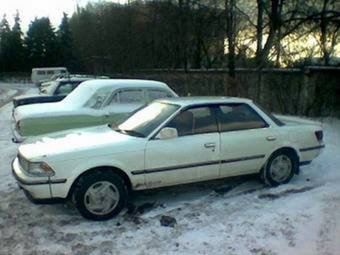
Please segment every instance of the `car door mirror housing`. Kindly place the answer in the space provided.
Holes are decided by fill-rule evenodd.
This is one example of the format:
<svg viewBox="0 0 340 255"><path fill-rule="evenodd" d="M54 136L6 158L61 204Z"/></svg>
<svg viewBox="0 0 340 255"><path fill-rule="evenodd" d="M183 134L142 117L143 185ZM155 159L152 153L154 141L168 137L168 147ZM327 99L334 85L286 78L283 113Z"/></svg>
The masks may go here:
<svg viewBox="0 0 340 255"><path fill-rule="evenodd" d="M178 137L178 132L176 128L164 127L166 128L162 128L156 137L158 139L169 139Z"/></svg>

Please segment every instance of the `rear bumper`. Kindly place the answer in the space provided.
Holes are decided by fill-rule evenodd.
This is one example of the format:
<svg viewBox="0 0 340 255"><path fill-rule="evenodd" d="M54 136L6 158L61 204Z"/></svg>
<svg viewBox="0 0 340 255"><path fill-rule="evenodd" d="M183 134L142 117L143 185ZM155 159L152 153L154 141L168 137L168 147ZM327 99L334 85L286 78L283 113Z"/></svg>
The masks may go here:
<svg viewBox="0 0 340 255"><path fill-rule="evenodd" d="M324 143L319 145L310 147L306 147L299 149L300 155L300 166L306 165L310 163L312 163L310 162L321 154L325 147Z"/></svg>

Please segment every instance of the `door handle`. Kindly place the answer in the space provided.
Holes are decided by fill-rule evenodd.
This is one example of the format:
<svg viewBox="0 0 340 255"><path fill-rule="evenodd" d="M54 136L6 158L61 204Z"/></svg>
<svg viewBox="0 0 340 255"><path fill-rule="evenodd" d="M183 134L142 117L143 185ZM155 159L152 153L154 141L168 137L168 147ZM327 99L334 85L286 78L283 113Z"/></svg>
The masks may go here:
<svg viewBox="0 0 340 255"><path fill-rule="evenodd" d="M276 139L276 137L274 136L267 136L266 139L268 141L275 141Z"/></svg>
<svg viewBox="0 0 340 255"><path fill-rule="evenodd" d="M204 146L206 148L215 148L216 146L216 144L214 143L205 143Z"/></svg>

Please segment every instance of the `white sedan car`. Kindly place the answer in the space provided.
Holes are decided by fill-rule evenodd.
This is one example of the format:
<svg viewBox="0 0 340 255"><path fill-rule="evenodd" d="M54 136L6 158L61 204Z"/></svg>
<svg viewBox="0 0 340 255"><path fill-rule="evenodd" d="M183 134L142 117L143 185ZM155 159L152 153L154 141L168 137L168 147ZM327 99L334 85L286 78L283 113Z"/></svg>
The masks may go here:
<svg viewBox="0 0 340 255"><path fill-rule="evenodd" d="M20 146L18 156L13 162L12 167L14 176L29 198L35 201L48 200L63 200L72 198L81 214L87 218L97 220L108 219L119 213L126 204L130 190L139 190L202 181L239 175L259 173L266 184L274 186L288 182L299 170L300 165L309 163L319 155L324 146L322 129L317 123L287 117L284 122L264 112L249 99L205 97L202 98L177 98L157 100L134 114L119 126L115 128L106 125L52 134L47 137L38 137Z"/></svg>

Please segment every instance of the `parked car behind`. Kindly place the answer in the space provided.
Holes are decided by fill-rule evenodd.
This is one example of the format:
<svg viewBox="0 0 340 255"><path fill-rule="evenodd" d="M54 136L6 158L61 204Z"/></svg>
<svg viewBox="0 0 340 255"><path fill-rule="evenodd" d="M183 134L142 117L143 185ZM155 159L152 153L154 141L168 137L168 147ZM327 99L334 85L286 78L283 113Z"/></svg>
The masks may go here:
<svg viewBox="0 0 340 255"><path fill-rule="evenodd" d="M49 82L49 86L45 86L44 88L40 90L40 94L34 95L26 95L18 96L13 98L13 104L14 108L24 105L37 103L41 103L56 102L60 101L64 98L76 88L80 83L92 79L90 78L77 78L71 77L73 78L63 78L59 79Z"/></svg>
<svg viewBox="0 0 340 255"><path fill-rule="evenodd" d="M176 93L169 88L165 83L145 80L94 80L86 81L82 83L60 102L24 105L16 108L13 113L13 121L12 125L13 137L13 142L20 142L25 138L68 129L100 125L106 123L119 123L123 120L132 112L155 99L167 97L177 97Z"/></svg>
<svg viewBox="0 0 340 255"><path fill-rule="evenodd" d="M46 93L45 92L56 80L64 78L65 79L75 79L75 80L79 78L80 79L88 80L93 79L109 79L109 77L107 76L88 75L80 74L70 74L66 73L68 74L60 74L52 76L49 80L42 82L39 87L39 91L42 93Z"/></svg>
<svg viewBox="0 0 340 255"><path fill-rule="evenodd" d="M173 98L155 101L137 112L117 127L101 126L51 134L47 137L34 139L20 146L18 156L12 164L13 173L19 184L33 200L64 200L72 198L81 214L87 218L97 220L109 219L120 212L126 204L131 190L141 190L248 174L259 174L265 183L271 186L275 186L289 182L294 175L299 173L299 166L307 164L319 155L324 146L321 125L314 122L291 118L285 118L285 123L265 113L250 100L235 98Z"/></svg>
<svg viewBox="0 0 340 255"><path fill-rule="evenodd" d="M32 82L38 86L44 81L45 81L49 80L52 76L59 75L64 75L68 74L67 68L65 67L43 67L41 68L33 68L32 71L31 78Z"/></svg>

